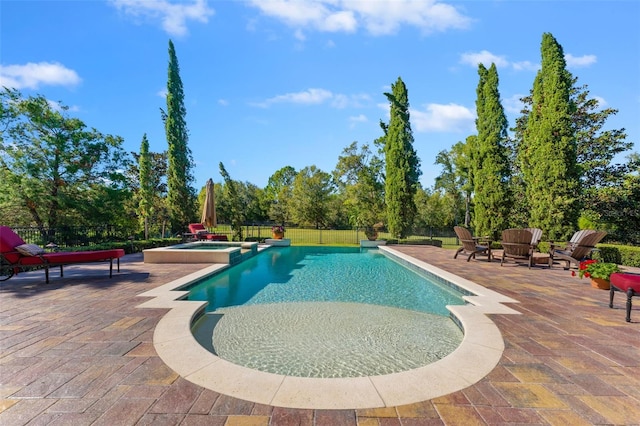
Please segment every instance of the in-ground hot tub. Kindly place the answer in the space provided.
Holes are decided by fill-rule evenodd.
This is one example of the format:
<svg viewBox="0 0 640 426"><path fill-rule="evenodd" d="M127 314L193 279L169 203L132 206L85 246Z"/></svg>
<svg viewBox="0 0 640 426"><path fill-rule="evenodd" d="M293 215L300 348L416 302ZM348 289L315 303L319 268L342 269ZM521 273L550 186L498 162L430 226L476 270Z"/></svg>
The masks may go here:
<svg viewBox="0 0 640 426"><path fill-rule="evenodd" d="M201 242L194 242L165 247L143 250L144 262L147 263L221 263L234 265L249 257L254 256L258 251L258 242L239 242L203 241Z"/></svg>

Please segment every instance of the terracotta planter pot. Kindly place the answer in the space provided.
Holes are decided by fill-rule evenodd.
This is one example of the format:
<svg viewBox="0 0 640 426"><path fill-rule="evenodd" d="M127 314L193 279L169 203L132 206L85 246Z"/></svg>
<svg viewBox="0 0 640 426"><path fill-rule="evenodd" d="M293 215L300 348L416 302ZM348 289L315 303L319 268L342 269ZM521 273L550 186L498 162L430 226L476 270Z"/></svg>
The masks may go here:
<svg viewBox="0 0 640 426"><path fill-rule="evenodd" d="M283 239L284 235L284 233L282 232L272 232L272 235L273 239L277 239L279 240Z"/></svg>
<svg viewBox="0 0 640 426"><path fill-rule="evenodd" d="M611 289L610 288L610 284L609 280L602 279L598 278L591 278L591 286L595 288L607 290Z"/></svg>

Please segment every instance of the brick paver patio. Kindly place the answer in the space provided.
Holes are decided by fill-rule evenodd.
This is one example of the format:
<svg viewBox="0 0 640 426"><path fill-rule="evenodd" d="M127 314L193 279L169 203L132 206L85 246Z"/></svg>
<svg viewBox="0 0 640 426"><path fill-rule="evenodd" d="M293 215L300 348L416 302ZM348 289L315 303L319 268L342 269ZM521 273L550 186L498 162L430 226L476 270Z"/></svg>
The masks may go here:
<svg viewBox="0 0 640 426"><path fill-rule="evenodd" d="M167 310L135 308L147 299L136 296L206 265L145 265L140 254L123 257L121 272L109 280L107 265L79 265L65 268L64 279L53 272L50 285L44 284L44 272L23 273L0 285L0 425L378 425L537 425L640 424L640 299L632 312L632 323L625 323L625 295L616 294L615 309L608 309L608 291L591 288L588 280L580 280L558 266L553 268L517 266L513 262L501 267L498 261L452 259L454 251L425 246L397 246L398 250L520 301L511 306L523 315L491 315L504 337L506 349L497 367L478 383L453 394L406 406L364 410L301 410L266 406L218 394L188 382L169 369L156 354L152 342L154 327Z"/></svg>

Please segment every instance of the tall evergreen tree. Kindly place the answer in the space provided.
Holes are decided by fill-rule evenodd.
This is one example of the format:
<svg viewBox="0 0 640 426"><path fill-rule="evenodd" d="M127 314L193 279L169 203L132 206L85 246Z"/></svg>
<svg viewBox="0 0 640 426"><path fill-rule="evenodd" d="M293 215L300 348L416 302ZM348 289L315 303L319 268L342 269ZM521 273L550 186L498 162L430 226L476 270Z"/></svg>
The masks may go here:
<svg viewBox="0 0 640 426"><path fill-rule="evenodd" d="M518 157L525 187L526 197L530 212L530 226L545 229L550 239L568 238L575 230L580 212L580 172L577 162L577 152L575 132L572 121L575 107L570 97L573 78L567 70L562 47L550 33L544 33L541 45L541 67L534 81L532 100L532 110L528 117Z"/></svg>
<svg viewBox="0 0 640 426"><path fill-rule="evenodd" d="M153 189L151 177L151 158L149 150L149 144L146 133L143 136L140 149L139 164L139 212L138 216L139 216L144 232L145 239L148 239L149 235L149 220L153 203Z"/></svg>
<svg viewBox="0 0 640 426"><path fill-rule="evenodd" d="M168 190L167 200L170 213L172 233L184 230L195 217L195 208L196 198L195 189L191 186L194 180L191 169L193 162L191 152L188 146L188 133L186 125L186 109L184 105L184 98L183 87L179 72L179 67L173 43L169 40L169 60L166 103L167 101L167 110L163 115L168 146L168 157L169 163L167 176Z"/></svg>
<svg viewBox="0 0 640 426"><path fill-rule="evenodd" d="M477 112L476 127L478 132L472 164L473 169L474 203L474 222L476 234L489 235L497 239L499 231L508 227L511 202L509 190L509 162L506 145L507 139L508 122L500 101L498 86L499 81L496 65L492 64L488 71L481 63L478 70L479 76L476 105Z"/></svg>
<svg viewBox="0 0 640 426"><path fill-rule="evenodd" d="M413 224L417 209L415 203L414 197L419 186L420 166L420 161L413 147L413 138L410 121L408 94L405 84L400 77L392 86L392 93L384 93L390 103L390 121L388 125L381 123L381 127L385 133L384 148L386 169L385 190L385 197L387 213L387 229L395 238L403 238L407 236Z"/></svg>

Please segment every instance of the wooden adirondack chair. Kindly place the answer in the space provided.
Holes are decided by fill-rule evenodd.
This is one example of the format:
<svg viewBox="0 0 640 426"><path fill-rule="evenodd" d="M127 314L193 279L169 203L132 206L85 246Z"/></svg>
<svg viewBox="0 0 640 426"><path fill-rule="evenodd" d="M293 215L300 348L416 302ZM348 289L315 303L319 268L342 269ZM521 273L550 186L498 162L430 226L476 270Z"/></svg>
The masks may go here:
<svg viewBox="0 0 640 426"><path fill-rule="evenodd" d="M466 228L455 225L454 229L459 240L462 245L456 252L454 256L454 260L461 253L468 255L467 260L468 261L478 255L485 255L488 257L487 261L491 261L491 240L487 237L473 237L470 231Z"/></svg>
<svg viewBox="0 0 640 426"><path fill-rule="evenodd" d="M582 235L572 248L559 249L552 244L549 253L549 266L551 267L554 261L565 261L566 265L564 269L569 269L571 264L579 265L582 260L590 258L595 247L604 237L607 233L603 231L593 231L588 233L584 231Z"/></svg>
<svg viewBox="0 0 640 426"><path fill-rule="evenodd" d="M520 260L524 260L527 262L529 269L532 266L534 257L533 258L534 246L532 243L533 233L526 229L508 229L502 231L502 239L501 244L503 248L503 252L501 262L501 267L504 263L506 258L510 258L516 261Z"/></svg>
<svg viewBox="0 0 640 426"><path fill-rule="evenodd" d="M542 229L536 228L523 228L528 231L532 233L531 245L533 246L534 250L539 251L538 246L541 240L542 236Z"/></svg>

